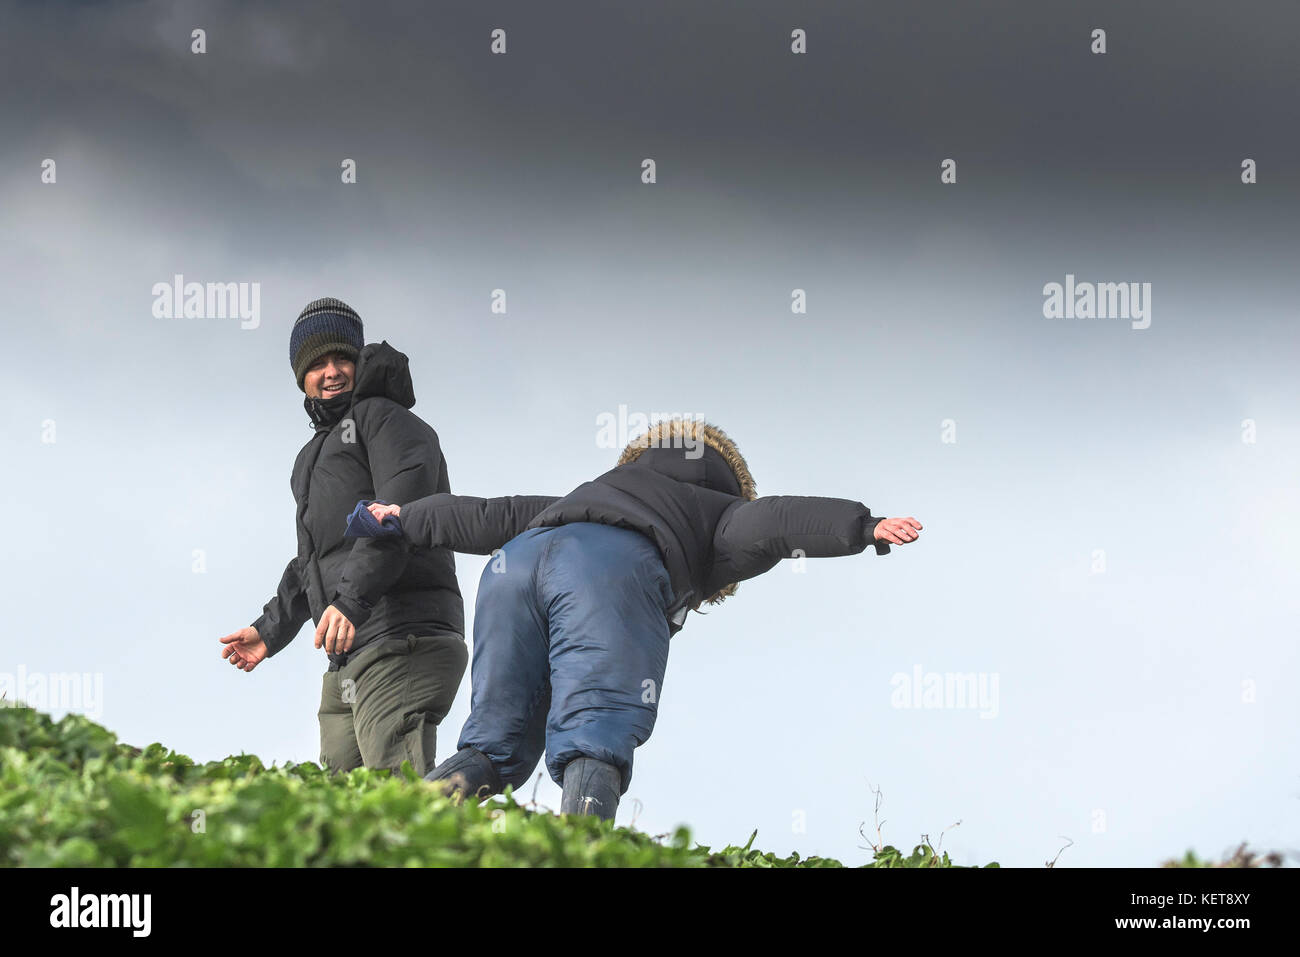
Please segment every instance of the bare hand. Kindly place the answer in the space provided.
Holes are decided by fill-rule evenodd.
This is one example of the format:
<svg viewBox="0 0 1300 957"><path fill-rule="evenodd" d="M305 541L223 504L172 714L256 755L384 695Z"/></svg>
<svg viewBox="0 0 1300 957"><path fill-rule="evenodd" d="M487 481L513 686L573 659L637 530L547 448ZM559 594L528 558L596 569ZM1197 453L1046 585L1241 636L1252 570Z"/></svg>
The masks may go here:
<svg viewBox="0 0 1300 957"><path fill-rule="evenodd" d="M251 671L259 663L267 657L268 648L256 629L250 626L243 628L220 639L226 646L222 652L222 657L227 658L232 665L244 671Z"/></svg>
<svg viewBox="0 0 1300 957"><path fill-rule="evenodd" d="M396 505L385 505L377 503L373 503L367 507L374 518L382 524L383 520L388 516L400 517L400 507Z"/></svg>
<svg viewBox="0 0 1300 957"><path fill-rule="evenodd" d="M910 516L906 518L885 518L876 524L874 532L874 538L897 544L903 544L916 540L922 527L918 521Z"/></svg>
<svg viewBox="0 0 1300 957"><path fill-rule="evenodd" d="M347 617L332 604L324 612L316 630L314 642L316 648L324 647L327 653L345 653L351 648L355 635L355 628Z"/></svg>

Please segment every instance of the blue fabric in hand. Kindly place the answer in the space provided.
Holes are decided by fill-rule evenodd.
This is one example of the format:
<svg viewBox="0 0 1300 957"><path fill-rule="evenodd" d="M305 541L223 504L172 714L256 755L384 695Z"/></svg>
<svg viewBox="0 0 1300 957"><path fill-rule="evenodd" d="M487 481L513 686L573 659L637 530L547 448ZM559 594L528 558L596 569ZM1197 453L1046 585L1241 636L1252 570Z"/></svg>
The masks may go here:
<svg viewBox="0 0 1300 957"><path fill-rule="evenodd" d="M398 516L387 516L381 524L370 512L368 506L374 502L370 500L363 500L358 503L347 519L345 538L374 537L399 537L404 534ZM390 503L380 501L379 504L385 505Z"/></svg>

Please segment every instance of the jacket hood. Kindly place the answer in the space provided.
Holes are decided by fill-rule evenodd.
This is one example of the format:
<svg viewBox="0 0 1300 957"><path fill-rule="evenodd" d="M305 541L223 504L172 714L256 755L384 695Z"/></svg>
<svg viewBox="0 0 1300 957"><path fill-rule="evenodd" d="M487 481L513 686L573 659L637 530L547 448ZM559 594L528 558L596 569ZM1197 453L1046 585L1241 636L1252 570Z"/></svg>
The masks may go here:
<svg viewBox="0 0 1300 957"><path fill-rule="evenodd" d="M629 443L620 456L617 465L637 464L652 468L673 478L751 501L756 498L756 485L746 462L732 439L716 426L700 420L676 418L655 423L648 432ZM737 583L731 583L703 600L710 604L717 604L737 591ZM688 440L694 448L698 442L704 446L703 454L690 459L686 445Z"/></svg>
<svg viewBox="0 0 1300 957"><path fill-rule="evenodd" d="M390 346L386 341L366 345L361 352L356 367L356 379L353 391L354 403L375 396L386 397L407 409L413 407L415 400L407 356Z"/></svg>
<svg viewBox="0 0 1300 957"><path fill-rule="evenodd" d="M616 464L620 466L643 460L642 464L652 464L657 470L670 471L677 461L689 458L688 441L693 445L703 444L705 452L695 460L703 460L704 476L697 483L753 501L756 496L756 486L747 464L733 440L714 425L698 420L676 418L656 423L643 435L635 439L625 448ZM715 469L715 465L725 466L725 470Z"/></svg>
<svg viewBox="0 0 1300 957"><path fill-rule="evenodd" d="M376 396L388 398L407 409L412 408L415 402L408 357L384 341L365 345L356 362L354 385L350 392L328 399L305 398L304 405L316 430L332 428L358 401Z"/></svg>

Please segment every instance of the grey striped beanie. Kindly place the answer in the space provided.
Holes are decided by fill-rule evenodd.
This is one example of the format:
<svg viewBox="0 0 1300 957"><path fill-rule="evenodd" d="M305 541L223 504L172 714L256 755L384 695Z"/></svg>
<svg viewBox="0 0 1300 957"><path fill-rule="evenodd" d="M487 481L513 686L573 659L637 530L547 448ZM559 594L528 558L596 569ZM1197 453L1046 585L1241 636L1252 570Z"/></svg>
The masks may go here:
<svg viewBox="0 0 1300 957"><path fill-rule="evenodd" d="M335 298L321 298L310 303L302 310L292 329L290 344L290 361L299 388L305 391L303 383L306 372L315 361L327 353L338 352L347 354L355 363L364 345L363 321L349 305Z"/></svg>

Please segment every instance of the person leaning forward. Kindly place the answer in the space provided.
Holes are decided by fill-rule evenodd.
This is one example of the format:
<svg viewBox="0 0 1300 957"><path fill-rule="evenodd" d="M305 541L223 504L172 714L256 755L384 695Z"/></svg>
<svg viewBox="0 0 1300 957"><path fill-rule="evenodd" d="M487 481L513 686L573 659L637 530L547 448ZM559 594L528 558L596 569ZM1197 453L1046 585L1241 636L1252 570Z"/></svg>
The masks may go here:
<svg viewBox="0 0 1300 957"><path fill-rule="evenodd" d="M361 318L338 299L318 299L304 308L291 333L290 359L314 432L295 460L290 483L297 506L298 554L286 566L276 593L253 624L222 638L224 659L248 672L291 642L309 617L317 623L315 645L328 655L319 711L322 765L335 772L364 767L398 769L406 758L420 776L435 766L436 729L450 708L467 665L463 603L450 550L413 546L402 539L344 539L345 514L359 498L400 503L451 490L436 431L409 410L415 402L407 357L384 342L365 345Z"/></svg>
<svg viewBox="0 0 1300 957"><path fill-rule="evenodd" d="M356 503L370 513L357 534L380 536L386 522L393 533L423 547L446 546L467 553L492 555L480 578L475 609L470 714L459 735L458 750L425 776L447 793L485 797L524 783L543 754L552 780L563 788L559 812L612 819L630 784L635 750L650 738L662 700L670 640L702 604L716 605L737 591L737 583L764 574L786 559L857 555L873 545L877 556L917 539L922 526L914 517L882 518L855 499L792 495L757 496L753 475L732 438L703 420L677 418L658 423L624 449L617 466L560 498L539 495L484 498L439 494L408 503Z"/></svg>

